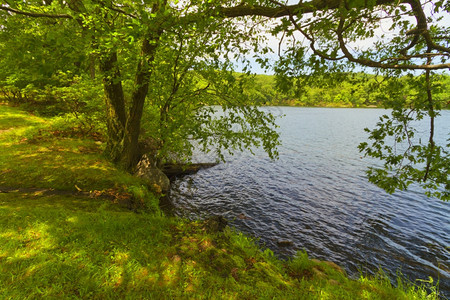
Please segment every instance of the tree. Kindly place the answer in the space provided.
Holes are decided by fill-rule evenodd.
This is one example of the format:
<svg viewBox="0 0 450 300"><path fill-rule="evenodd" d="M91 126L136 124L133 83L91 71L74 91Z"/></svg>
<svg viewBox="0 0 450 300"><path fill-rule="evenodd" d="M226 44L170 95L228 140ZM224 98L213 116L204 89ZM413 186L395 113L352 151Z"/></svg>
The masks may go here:
<svg viewBox="0 0 450 300"><path fill-rule="evenodd" d="M175 24L162 35L152 68L153 75L149 81L150 88L144 113L148 113L144 120L144 138L148 136L156 145L158 162L162 162L176 153L178 159L190 160L194 145L205 151L214 150L219 158L224 158L224 151L232 152L237 149L249 148L251 145L263 147L271 158L276 156L276 146L278 134L270 128L275 126L273 116L259 111L253 104L253 97L244 91L253 84L245 74L236 75L232 70L230 64L220 53L229 51L227 41L231 46L236 43L241 44L243 39L249 43L248 33L240 34L232 24L224 25L224 21L214 22L209 20L205 22L190 22L190 24Z"/></svg>
<svg viewBox="0 0 450 300"><path fill-rule="evenodd" d="M273 0L239 1L145 1L141 4L130 1L71 0L66 2L54 1L27 1L18 3L10 1L0 7L6 17L16 14L23 16L65 20L78 23L84 36L90 39L92 53L97 59L104 85L108 134L106 153L115 162L127 170L132 170L140 157L139 141L145 100L149 93L149 84L161 70L156 71L163 62L157 58L159 48L164 50L171 35L171 28L177 26L190 32L211 32L213 38L207 41L208 45L198 57L211 56L216 64L221 61L230 62L230 55L246 54L251 50L258 52L267 52L258 45L258 30L250 26L264 18L280 20L271 27L271 33L281 36L288 45L275 69L280 79L281 85L300 86L315 75L322 76L330 71L348 71L357 68L372 68L389 77L388 83L393 89L401 84L399 77L406 72L421 70L426 74L420 77L410 76L409 84L416 87L417 92L414 97L405 97L399 92L385 104L394 108L393 116L381 120L378 128L371 132L372 144L361 144L361 151L370 156L378 157L385 160L385 168L369 171L369 179L390 191L389 187L404 189L411 181L420 181L424 187L435 190L443 184L447 190L442 193L436 191L435 195L448 200L448 149L434 143L434 121L441 104L433 99L435 71L450 68L448 60L450 53L448 31L440 22L450 10L449 2L443 0L423 4L418 0L399 1L383 0L361 1L312 0L290 5ZM397 143L411 140L413 131L407 125L413 114L417 118L430 117L430 134L427 144L410 145L404 153L395 153L394 146L385 146L384 139L389 136L394 136ZM123 84L125 67L130 66L130 61L135 63L133 86L128 100L125 94ZM381 36L367 47L359 47L355 42L374 38L378 33L377 29L385 24L391 27L392 37ZM240 43L248 28L252 29L247 37L255 37L248 49ZM276 135L272 134L263 144L273 146ZM162 120L168 116L169 111L162 109L159 114ZM183 72L173 77L186 76L187 72ZM164 99L172 99L169 92ZM307 43L301 43L299 38L305 39ZM407 104L411 110L404 109ZM424 167L416 166L424 163Z"/></svg>
<svg viewBox="0 0 450 300"><path fill-rule="evenodd" d="M62 70L76 74L80 74L85 65L83 65L85 52L81 50L85 47L85 42L83 38L75 32L73 24L58 20L38 18L33 19L12 17L10 18L1 18L0 23L2 30L0 30L0 48L1 58L0 79L3 86L13 86L19 89L23 89L28 85L38 88L43 88L47 85L58 85L57 79L54 78L55 70Z"/></svg>
<svg viewBox="0 0 450 300"><path fill-rule="evenodd" d="M275 147L278 135L274 130L274 117L247 106L242 93L237 93L242 87L242 82L236 81L230 70L229 57L218 52L230 53L234 50L244 49L240 46L242 38L248 38L247 34L240 34L233 22L210 16L211 4L201 2L175 6L164 1L154 1L146 6L129 1L122 1L119 6L112 2L72 0L64 3L50 1L44 4L32 1L18 4L13 2L0 8L7 13L8 18L17 15L40 18L63 19L79 24L81 33L86 39L90 39L91 49L89 56L96 56L104 87L108 137L105 153L118 165L131 172L141 156L147 149L140 147L139 138L144 137L141 133L141 123L146 97L154 96L149 102L160 107L158 127L151 128L152 136L156 131L160 149L166 145L169 137L167 128L175 113L173 102L182 94L186 97L190 97L189 101L177 101L176 106L189 104L190 120L204 120L188 134L199 140L204 146L216 143L219 156L222 152L220 148L239 148L262 144L271 157L276 155ZM203 105L221 104L227 113L212 123L210 115L215 111L201 107L194 101L202 101ZM193 90L186 84L193 84L193 76L207 81L207 87ZM194 36L210 34L203 47L194 46ZM193 9L194 4L196 18L190 18L188 13ZM164 83L171 79L173 84L168 91ZM188 44L191 53L182 50L183 43ZM132 88L123 85L133 79ZM214 134L215 139L205 137L208 132ZM181 49L173 48L177 42ZM205 65L204 60L210 60L209 65ZM193 101L195 96L203 99ZM192 118L194 112L197 118ZM233 122L236 126L230 127Z"/></svg>

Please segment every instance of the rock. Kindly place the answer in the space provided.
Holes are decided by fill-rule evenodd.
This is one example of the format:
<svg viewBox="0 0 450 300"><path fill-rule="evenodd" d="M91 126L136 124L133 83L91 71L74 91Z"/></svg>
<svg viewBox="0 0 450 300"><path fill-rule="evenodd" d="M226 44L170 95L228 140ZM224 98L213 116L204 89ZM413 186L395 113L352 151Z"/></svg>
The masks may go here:
<svg viewBox="0 0 450 300"><path fill-rule="evenodd" d="M237 216L237 217L242 220L251 220L251 218L242 213Z"/></svg>
<svg viewBox="0 0 450 300"><path fill-rule="evenodd" d="M277 243L278 246L283 247L288 247L293 246L293 242L289 240L278 240Z"/></svg>
<svg viewBox="0 0 450 300"><path fill-rule="evenodd" d="M185 164L179 163L181 164L166 164L162 166L162 170L168 177L173 178L179 176L187 175L196 173L197 172L202 169L210 168L217 165L217 163L203 163Z"/></svg>
<svg viewBox="0 0 450 300"><path fill-rule="evenodd" d="M204 224L206 231L210 233L221 232L224 230L228 223L228 222L224 217L219 215L220 216L212 216L208 218L204 221Z"/></svg>
<svg viewBox="0 0 450 300"><path fill-rule="evenodd" d="M144 154L136 166L135 174L137 175L142 172L143 172L148 169L156 168L156 162L150 158L151 157L147 154Z"/></svg>
<svg viewBox="0 0 450 300"><path fill-rule="evenodd" d="M144 179L147 185L158 192L162 192L165 193L169 191L170 187L170 181L168 177L159 169L155 167L154 163L151 161L147 155L143 155L142 159L138 164L136 168L135 176Z"/></svg>
<svg viewBox="0 0 450 300"><path fill-rule="evenodd" d="M146 181L147 185L159 192L167 193L169 191L170 187L170 181L166 175L160 170L156 168L152 168L152 169L147 170L141 175L137 177L143 178Z"/></svg>

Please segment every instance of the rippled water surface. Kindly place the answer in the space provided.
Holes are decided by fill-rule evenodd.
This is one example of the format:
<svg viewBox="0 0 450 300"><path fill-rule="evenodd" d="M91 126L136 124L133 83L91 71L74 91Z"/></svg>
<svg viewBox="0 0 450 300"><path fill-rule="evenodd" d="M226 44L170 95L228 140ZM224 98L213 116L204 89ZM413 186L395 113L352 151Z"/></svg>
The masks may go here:
<svg viewBox="0 0 450 300"><path fill-rule="evenodd" d="M260 242L282 257L292 256L299 250L305 249L311 257L333 261L341 265L351 274L357 274L358 270L373 272L381 267L392 276L399 270L412 280L426 279L430 276L440 279L440 289L448 297L450 293L450 203L427 197L417 191L397 192L392 196L368 182L365 177L365 169L376 162L361 157L356 146L367 138L364 127L373 128L381 114L390 113L380 109L271 108L274 114L285 115L279 121L282 143L279 160L272 161L260 151L254 156L243 152L229 158L228 162L175 181L171 193L171 199L179 215L196 218L208 215L223 215L237 228L260 239ZM444 111L435 124L442 144L449 137L450 123L450 111ZM279 248L277 241L292 241L292 246ZM209 161L209 157L199 157L199 161ZM426 131L426 123L422 123L422 131Z"/></svg>

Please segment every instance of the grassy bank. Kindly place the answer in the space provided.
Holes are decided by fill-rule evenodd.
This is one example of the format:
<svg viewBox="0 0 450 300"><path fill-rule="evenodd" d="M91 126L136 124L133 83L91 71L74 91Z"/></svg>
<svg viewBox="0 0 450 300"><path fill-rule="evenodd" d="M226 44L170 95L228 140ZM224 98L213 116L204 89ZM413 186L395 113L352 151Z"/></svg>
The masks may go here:
<svg viewBox="0 0 450 300"><path fill-rule="evenodd" d="M169 299L192 298L238 299L434 299L437 295L427 293L423 288L401 284L395 289L384 276L352 280L335 264L310 260L304 252L288 262L276 259L270 250L261 251L251 239L228 228L221 232L211 231L205 222L193 222L164 216L158 208L158 199L137 179L119 170L101 156L102 142L59 131L51 120L33 116L17 108L0 105L0 217L0 299L66 298L103 299Z"/></svg>

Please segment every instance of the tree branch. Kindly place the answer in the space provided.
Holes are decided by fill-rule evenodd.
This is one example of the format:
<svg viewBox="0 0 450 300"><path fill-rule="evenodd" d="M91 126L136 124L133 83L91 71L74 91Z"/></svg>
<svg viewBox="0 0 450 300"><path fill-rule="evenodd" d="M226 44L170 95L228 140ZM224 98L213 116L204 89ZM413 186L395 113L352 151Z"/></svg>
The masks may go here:
<svg viewBox="0 0 450 300"><path fill-rule="evenodd" d="M16 14L23 15L31 17L36 17L40 18L41 17L59 19L72 19L74 18L70 15L66 14L51 14L32 12L27 12L8 7L4 6L0 6L0 10L1 10Z"/></svg>
<svg viewBox="0 0 450 300"><path fill-rule="evenodd" d="M416 28L417 33L423 36L425 40L428 47L432 49L444 52L450 53L450 48L444 47L435 43L428 30L428 26L426 16L422 8L420 1L416 0L406 0L405 2L410 5L417 21L417 30Z"/></svg>
<svg viewBox="0 0 450 300"><path fill-rule="evenodd" d="M437 64L433 65L429 64L422 65L412 64L405 64L385 63L387 64L381 62L368 59L357 58L352 55L348 49L344 40L343 31L345 20L342 16L338 26L337 34L339 45L341 50L349 61L354 62L360 64L364 66L385 69L415 70L419 69L426 70L433 70L446 69L450 68L450 63Z"/></svg>
<svg viewBox="0 0 450 300"><path fill-rule="evenodd" d="M304 31L298 24L295 20L291 14L289 18L294 27L310 41L310 48L313 52L315 54L324 59L332 61L337 61L346 58L345 56L337 57L332 57L316 49L314 43L315 45L315 40L313 36L311 36Z"/></svg>
<svg viewBox="0 0 450 300"><path fill-rule="evenodd" d="M435 118L435 114L432 95L431 88L430 70L426 70L426 83L428 111L430 116L430 131L428 144L429 148L429 152L427 156L425 173L423 177L424 183L428 178L432 162L433 154L435 146L434 138L435 124L434 125ZM431 57L427 57L427 64L431 64Z"/></svg>
<svg viewBox="0 0 450 300"><path fill-rule="evenodd" d="M114 5L112 2L109 4L104 1L98 1L98 3L105 7L107 7L111 10L116 12L127 16L136 19L137 17L137 16L133 14L127 12Z"/></svg>
<svg viewBox="0 0 450 300"><path fill-rule="evenodd" d="M322 10L335 9L339 8L343 1L335 0L314 0L307 2L300 1L294 5L278 5L278 7L269 7L254 5L241 5L233 7L224 7L220 9L220 15L227 17L259 16L263 16L271 18L277 18L292 15L296 15L306 13L311 13ZM376 0L375 5L382 5L397 2L392 0ZM276 4L275 0L271 2Z"/></svg>

